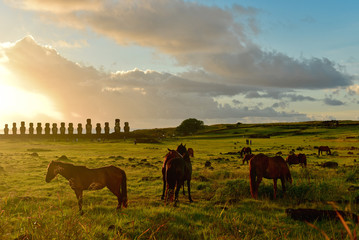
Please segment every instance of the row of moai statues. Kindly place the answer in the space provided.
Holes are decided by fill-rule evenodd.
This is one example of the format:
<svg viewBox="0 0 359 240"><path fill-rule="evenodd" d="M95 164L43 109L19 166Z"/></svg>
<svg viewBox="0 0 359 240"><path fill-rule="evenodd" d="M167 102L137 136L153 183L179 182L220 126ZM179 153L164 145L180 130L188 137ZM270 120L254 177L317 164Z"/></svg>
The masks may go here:
<svg viewBox="0 0 359 240"><path fill-rule="evenodd" d="M50 123L45 123L45 128L43 128L41 123L37 123L37 126L35 130L34 123L29 123L29 127L28 132L29 135L34 135L36 129L36 135L41 135L43 134L48 135L52 134L53 135L66 135L66 127L64 122L60 122L60 128L58 128L57 123L53 123L50 129ZM92 135L92 126L91 119L87 119L85 127L85 133L81 123L78 124L77 129L77 134L80 135L84 134L88 135ZM117 134L121 132L120 123L120 119L115 119L114 133ZM75 130L73 123L68 123L67 134L69 135L73 135ZM20 128L20 135L25 135L26 131L25 122L22 120ZM95 129L96 135L102 135L102 128L100 123L97 123ZM110 134L109 122L105 122L104 131L105 136ZM124 132L129 134L130 128L128 122L124 122ZM16 123L13 123L12 132L13 135L17 135L17 128ZM9 135L10 130L7 123L5 124L4 135Z"/></svg>

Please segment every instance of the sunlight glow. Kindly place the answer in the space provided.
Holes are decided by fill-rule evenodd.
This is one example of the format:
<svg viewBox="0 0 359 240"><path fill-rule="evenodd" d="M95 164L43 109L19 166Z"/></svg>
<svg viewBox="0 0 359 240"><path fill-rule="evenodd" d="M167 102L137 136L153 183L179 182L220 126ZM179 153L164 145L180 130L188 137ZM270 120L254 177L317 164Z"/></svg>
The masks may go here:
<svg viewBox="0 0 359 240"><path fill-rule="evenodd" d="M23 90L17 88L9 85L11 82L12 78L11 74L5 67L0 64L0 119L3 120L5 119L10 120L11 117L16 117L34 118L39 114L47 116L52 118L61 120L63 118L62 114L56 111L53 106L51 101L45 96L38 94L33 93ZM14 121L17 119L13 119Z"/></svg>

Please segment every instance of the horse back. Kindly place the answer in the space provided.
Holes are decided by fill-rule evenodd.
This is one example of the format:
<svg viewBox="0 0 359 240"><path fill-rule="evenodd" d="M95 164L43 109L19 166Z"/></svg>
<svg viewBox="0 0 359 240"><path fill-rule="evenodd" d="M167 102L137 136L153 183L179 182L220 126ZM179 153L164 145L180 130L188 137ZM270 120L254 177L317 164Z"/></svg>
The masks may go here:
<svg viewBox="0 0 359 240"><path fill-rule="evenodd" d="M125 177L126 179L126 175L124 171L124 170L112 165L108 166L94 169L89 169L91 172L91 177L93 182L98 182L103 184L106 186L110 184L122 182Z"/></svg>
<svg viewBox="0 0 359 240"><path fill-rule="evenodd" d="M249 166L250 170L263 174L266 170L268 167L268 158L266 155L262 154L259 154L254 156L250 159Z"/></svg>

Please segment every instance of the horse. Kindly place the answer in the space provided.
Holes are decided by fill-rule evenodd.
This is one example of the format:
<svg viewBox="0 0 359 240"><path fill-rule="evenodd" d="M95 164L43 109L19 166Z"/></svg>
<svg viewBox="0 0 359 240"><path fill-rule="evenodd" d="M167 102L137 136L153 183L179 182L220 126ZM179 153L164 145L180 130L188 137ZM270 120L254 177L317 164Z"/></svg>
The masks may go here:
<svg viewBox="0 0 359 240"><path fill-rule="evenodd" d="M327 146L320 146L318 149L318 155L319 157L321 153L323 155L322 151L323 153L325 151L327 155L331 155L331 151L329 147Z"/></svg>
<svg viewBox="0 0 359 240"><path fill-rule="evenodd" d="M183 158L185 165L185 170L183 178L183 182L180 184L183 185L183 192L185 195L184 185L184 181L187 181L188 195L189 201L193 203L193 201L191 197L190 184L192 172L192 165L190 160L190 156L192 157L194 156L193 152L194 152L192 148L186 149L185 145L181 143L177 148L176 150L172 150L168 149L169 152L166 154L162 168L163 186L163 192L161 198L162 200L165 199L166 188L167 176L166 171L167 173L167 164L171 159L176 158ZM178 195L176 195L176 200L178 200Z"/></svg>
<svg viewBox="0 0 359 240"><path fill-rule="evenodd" d="M258 191L259 185L263 177L269 179L273 179L274 195L274 199L276 198L277 184L277 179L280 179L282 184L283 194L286 190L285 185L285 180L292 184L292 178L288 166L282 157L278 156L273 157L269 157L263 154L258 154L253 157L250 161L249 165L250 175L250 186L251 194L254 199L258 199Z"/></svg>
<svg viewBox="0 0 359 240"><path fill-rule="evenodd" d="M241 157L243 157L243 152L246 156L246 154L252 154L251 148L249 147L243 147L241 151L240 152Z"/></svg>
<svg viewBox="0 0 359 240"><path fill-rule="evenodd" d="M69 182L70 187L74 190L78 201L79 211L82 212L83 190L98 190L106 187L117 197L118 201L117 209L121 209L122 204L126 209L128 200L127 197L127 189L126 176L125 172L121 169L112 165L100 168L90 169L84 166L77 166L70 163L66 163L58 161L51 161L47 168L47 172L45 180L48 183L59 174L66 178Z"/></svg>
<svg viewBox="0 0 359 240"><path fill-rule="evenodd" d="M246 160L247 163L248 164L251 158L255 156L254 154L246 154L243 159L243 166Z"/></svg>
<svg viewBox="0 0 359 240"><path fill-rule="evenodd" d="M307 162L306 155L301 153L297 154L292 154L287 157L285 161L286 161L289 166L293 164L303 164L301 165L305 167L307 166Z"/></svg>
<svg viewBox="0 0 359 240"><path fill-rule="evenodd" d="M184 184L185 170L185 161L183 157L176 157L168 159L165 163L165 174L164 178L166 183L167 183L167 189L166 189L164 198L165 200L165 206L168 200L173 201L174 188L175 189L176 187L175 196L175 200L177 203L178 199L178 194L182 185Z"/></svg>

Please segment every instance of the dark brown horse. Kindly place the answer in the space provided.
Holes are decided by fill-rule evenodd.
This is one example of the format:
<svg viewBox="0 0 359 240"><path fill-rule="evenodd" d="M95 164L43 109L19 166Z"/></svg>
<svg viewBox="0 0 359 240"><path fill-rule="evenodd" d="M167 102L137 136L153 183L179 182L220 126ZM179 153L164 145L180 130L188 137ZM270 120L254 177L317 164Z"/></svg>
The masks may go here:
<svg viewBox="0 0 359 240"><path fill-rule="evenodd" d="M258 154L253 157L250 161L249 165L250 175L250 188L252 197L256 199L258 198L258 191L259 185L263 177L269 179L273 179L274 189L274 199L276 198L277 184L277 179L280 179L282 184L283 194L286 190L285 185L285 181L292 183L292 178L288 166L282 157L278 156L273 157L269 157L263 154Z"/></svg>
<svg viewBox="0 0 359 240"><path fill-rule="evenodd" d="M241 151L240 152L241 157L243 157L243 154L246 154L244 155L248 154L252 154L251 148L249 147L243 147Z"/></svg>
<svg viewBox="0 0 359 240"><path fill-rule="evenodd" d="M191 197L190 184L192 172L192 165L190 160L190 156L193 157L193 150L194 149L190 148L187 150L185 146L181 143L177 148L177 150L172 150L168 149L169 151L165 157L164 159L164 163L162 167L163 185L163 191L161 199L165 199L166 192L167 194L166 187L166 183L168 184L167 177L168 174L172 174L176 173L176 171L172 171L171 169L167 175L168 164L173 164L173 163L169 161L174 158L182 158L184 161L184 171L183 182L179 185L183 185L183 191L185 194L184 189L184 181L187 181L188 194L189 202L193 202L192 198ZM178 200L178 192L176 191L175 199ZM179 161L177 159L176 162L175 166L180 165ZM171 189L169 185L167 187L168 189L169 188L171 192L174 188ZM180 172L178 170L177 173ZM178 176L179 178L182 176Z"/></svg>
<svg viewBox="0 0 359 240"><path fill-rule="evenodd" d="M165 175L164 179L167 184L167 189L166 189L164 198L165 200L165 204L166 204L168 200L173 202L173 195L175 195L175 200L177 203L178 199L178 194L182 185L184 184L185 168L185 161L183 157L176 157L168 159L165 163Z"/></svg>
<svg viewBox="0 0 359 240"><path fill-rule="evenodd" d="M125 172L121 169L117 167L113 166L109 166L93 169L89 169L84 166L76 166L72 164L58 161L51 161L48 167L46 178L46 182L49 182L59 174L66 178L69 182L70 186L75 192L78 202L79 210L82 211L83 190L98 190L107 187L113 194L117 196L118 202L117 209L121 209L121 206L127 207L127 191L126 176Z"/></svg>
<svg viewBox="0 0 359 240"><path fill-rule="evenodd" d="M327 146L320 146L318 149L318 155L319 157L321 153L323 156L323 152L326 152L327 155L331 155L331 151L329 147Z"/></svg>
<svg viewBox="0 0 359 240"><path fill-rule="evenodd" d="M243 159L243 166L246 161L248 165L248 162L249 164L250 159L254 157L256 155L252 154L246 154Z"/></svg>
<svg viewBox="0 0 359 240"><path fill-rule="evenodd" d="M306 155L301 153L297 154L293 154L289 155L286 159L286 161L289 166L295 164L300 164L305 167L307 166L307 162Z"/></svg>

